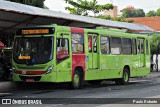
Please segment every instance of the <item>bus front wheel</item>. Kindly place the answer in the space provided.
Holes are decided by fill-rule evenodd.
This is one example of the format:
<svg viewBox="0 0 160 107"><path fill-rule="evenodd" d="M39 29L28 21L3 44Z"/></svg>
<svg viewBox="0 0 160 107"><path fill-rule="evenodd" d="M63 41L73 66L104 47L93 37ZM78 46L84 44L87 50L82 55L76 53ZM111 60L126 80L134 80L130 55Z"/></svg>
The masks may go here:
<svg viewBox="0 0 160 107"><path fill-rule="evenodd" d="M117 85L125 85L129 83L130 73L129 75L129 70L126 68L124 68L122 78L120 79L116 79L115 82Z"/></svg>
<svg viewBox="0 0 160 107"><path fill-rule="evenodd" d="M83 77L79 70L75 70L73 77L73 79L71 83L69 85L70 88L73 89L78 89L83 88Z"/></svg>

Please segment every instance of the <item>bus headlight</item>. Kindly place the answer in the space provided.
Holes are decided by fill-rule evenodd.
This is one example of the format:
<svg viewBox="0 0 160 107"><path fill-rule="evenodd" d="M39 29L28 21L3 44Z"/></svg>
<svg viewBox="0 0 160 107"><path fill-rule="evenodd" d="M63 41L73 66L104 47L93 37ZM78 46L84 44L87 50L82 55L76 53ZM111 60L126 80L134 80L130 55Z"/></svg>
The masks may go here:
<svg viewBox="0 0 160 107"><path fill-rule="evenodd" d="M13 66L11 70L11 71L15 73L17 73L15 68Z"/></svg>
<svg viewBox="0 0 160 107"><path fill-rule="evenodd" d="M49 74L52 70L53 69L53 65L49 67L45 73L45 74Z"/></svg>

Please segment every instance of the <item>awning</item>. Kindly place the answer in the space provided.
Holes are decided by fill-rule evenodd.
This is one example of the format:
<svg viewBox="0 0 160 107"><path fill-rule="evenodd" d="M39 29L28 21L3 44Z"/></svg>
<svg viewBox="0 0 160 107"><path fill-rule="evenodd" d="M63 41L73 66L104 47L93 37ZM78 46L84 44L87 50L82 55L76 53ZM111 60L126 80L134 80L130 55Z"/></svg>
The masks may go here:
<svg viewBox="0 0 160 107"><path fill-rule="evenodd" d="M10 33L8 34L15 32L15 29L22 27L29 26L41 25L56 24L64 26L82 27L87 28L94 28L98 26L115 28L132 30L147 31L154 31L154 30L146 26L138 24L129 23L123 22L119 22L107 20L99 19L91 17L80 16L76 15L68 14L62 12L58 12L46 9L39 8L31 6L21 4L7 1L3 0L0 0L0 33Z"/></svg>

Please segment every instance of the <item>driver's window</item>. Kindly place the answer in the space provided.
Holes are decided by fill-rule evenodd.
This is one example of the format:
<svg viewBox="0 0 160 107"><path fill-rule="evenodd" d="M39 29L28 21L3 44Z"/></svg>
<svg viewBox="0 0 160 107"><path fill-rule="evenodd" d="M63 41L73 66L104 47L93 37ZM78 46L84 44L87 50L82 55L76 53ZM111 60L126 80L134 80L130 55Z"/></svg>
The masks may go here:
<svg viewBox="0 0 160 107"><path fill-rule="evenodd" d="M60 60L65 59L69 57L69 43L68 39L64 38L57 38L57 60Z"/></svg>

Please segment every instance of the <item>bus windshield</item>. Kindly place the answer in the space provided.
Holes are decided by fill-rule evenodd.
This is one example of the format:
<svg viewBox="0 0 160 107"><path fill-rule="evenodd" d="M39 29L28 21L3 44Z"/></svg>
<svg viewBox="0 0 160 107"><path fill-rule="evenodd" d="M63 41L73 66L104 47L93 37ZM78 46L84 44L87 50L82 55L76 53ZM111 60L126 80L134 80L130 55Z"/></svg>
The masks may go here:
<svg viewBox="0 0 160 107"><path fill-rule="evenodd" d="M34 64L43 64L49 62L51 59L52 61L53 55L53 37L47 37L41 36L43 37L18 37L15 39L14 48L13 59L16 63L21 64L33 65Z"/></svg>

